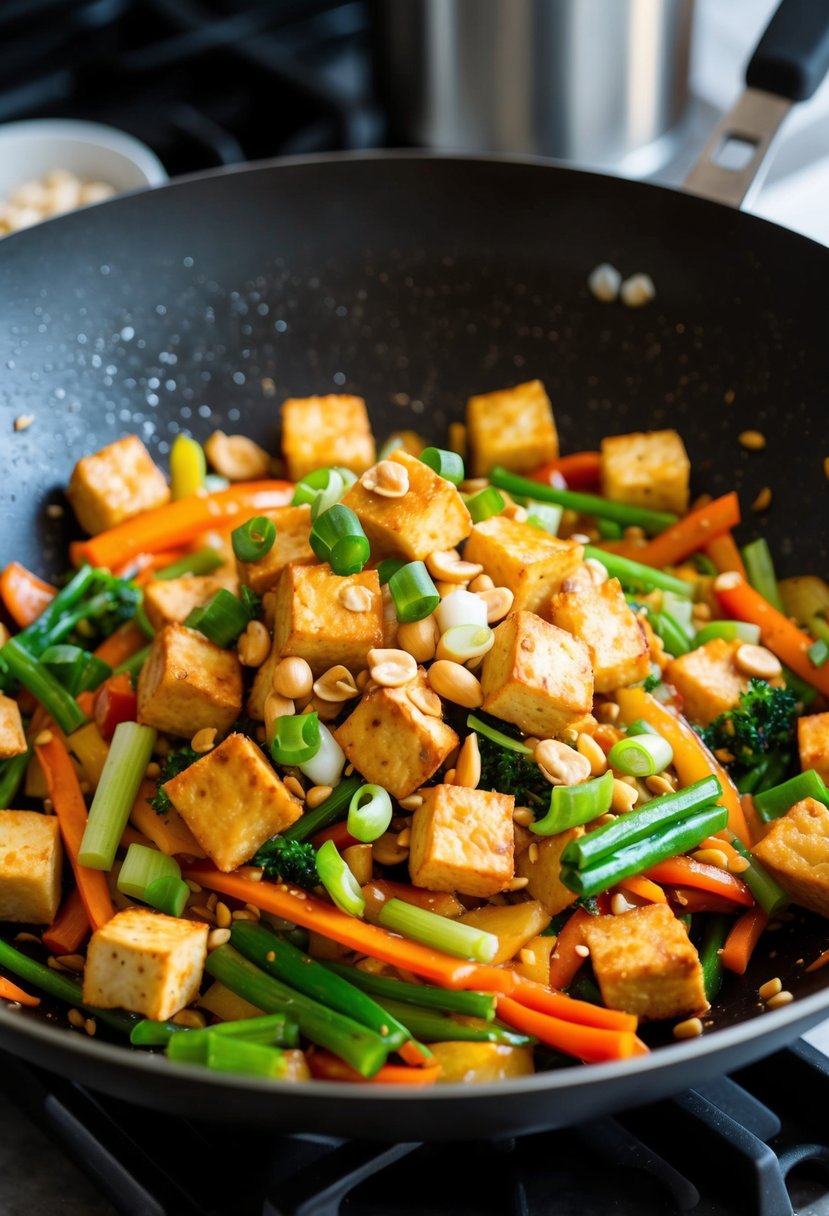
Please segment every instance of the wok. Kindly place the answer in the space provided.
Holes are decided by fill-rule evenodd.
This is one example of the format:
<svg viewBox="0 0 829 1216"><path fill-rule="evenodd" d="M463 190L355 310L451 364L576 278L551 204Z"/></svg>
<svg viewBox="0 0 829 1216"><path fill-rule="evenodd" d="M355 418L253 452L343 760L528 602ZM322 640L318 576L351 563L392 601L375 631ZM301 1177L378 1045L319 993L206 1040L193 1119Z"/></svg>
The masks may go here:
<svg viewBox="0 0 829 1216"><path fill-rule="evenodd" d="M449 420L462 417L466 396L538 376L551 394L565 451L597 446L602 435L644 427L676 426L689 446L696 492L738 488L745 506L765 484L775 490L766 530L783 574L828 570L824 458L829 452L826 397L829 372L826 314L829 250L771 224L698 197L537 163L391 153L304 159L197 177L84 211L6 240L0 249L0 426L3 460L0 553L49 576L65 567L68 523L48 516L78 457L135 429L162 458L180 427L203 439L215 427L247 433L273 450L282 396L340 391L364 394L379 436L406 425L439 440ZM829 968L806 975L803 966L829 945L829 923L799 915L768 938L743 981L732 978L704 1036L625 1063L560 1070L497 1085L409 1092L319 1082L291 1087L200 1072L56 1029L42 1019L0 1008L0 1045L14 1053L109 1093L184 1114L394 1140L478 1137L561 1125L677 1091L769 1053L829 1014ZM587 273L602 260L653 276L658 297L641 311L597 303L586 290ZM757 985L776 974L798 999L773 1013L758 1008ZM817 82L772 80L774 45L755 64L755 83L796 95ZM746 453L736 439L748 427L768 434L766 451ZM14 417L32 415L30 429L13 433ZM749 512L742 537L759 530Z"/></svg>

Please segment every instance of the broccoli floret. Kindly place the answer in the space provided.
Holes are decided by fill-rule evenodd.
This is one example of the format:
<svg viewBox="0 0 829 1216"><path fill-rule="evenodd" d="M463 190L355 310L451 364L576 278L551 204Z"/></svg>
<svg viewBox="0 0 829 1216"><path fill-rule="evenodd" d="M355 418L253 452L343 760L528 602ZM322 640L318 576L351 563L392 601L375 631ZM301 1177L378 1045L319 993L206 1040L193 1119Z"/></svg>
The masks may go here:
<svg viewBox="0 0 829 1216"><path fill-rule="evenodd" d="M705 743L713 750L723 749L734 756L734 762L747 767L755 766L768 754L778 749L788 747L793 740L797 715L797 698L789 689L773 686L758 678L752 678L748 689L740 696L739 707L722 713L707 727L701 729L700 733Z"/></svg>
<svg viewBox="0 0 829 1216"><path fill-rule="evenodd" d="M274 836L263 844L253 859L253 864L262 867L268 877L308 889L316 887L320 881L316 865L316 851L310 842L302 842L280 836Z"/></svg>
<svg viewBox="0 0 829 1216"><path fill-rule="evenodd" d="M164 783L172 779L202 757L188 745L168 754L164 761L158 780L156 794L148 800L157 814L166 814L171 809L173 804L163 788Z"/></svg>
<svg viewBox="0 0 829 1216"><path fill-rule="evenodd" d="M500 746L479 733L478 741L481 758L481 771L480 788L514 795L517 804L531 806L549 802L550 787L537 764L527 756Z"/></svg>

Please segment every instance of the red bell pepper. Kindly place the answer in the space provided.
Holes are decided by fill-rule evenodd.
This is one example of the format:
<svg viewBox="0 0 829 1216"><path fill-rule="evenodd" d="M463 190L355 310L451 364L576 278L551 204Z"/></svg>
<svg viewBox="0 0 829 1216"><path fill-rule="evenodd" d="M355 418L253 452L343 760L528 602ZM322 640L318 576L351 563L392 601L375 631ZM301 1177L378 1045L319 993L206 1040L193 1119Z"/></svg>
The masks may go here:
<svg viewBox="0 0 829 1216"><path fill-rule="evenodd" d="M121 673L106 680L96 695L94 705L94 717L104 741L110 742L117 725L122 722L135 721L137 717L137 697L128 674Z"/></svg>

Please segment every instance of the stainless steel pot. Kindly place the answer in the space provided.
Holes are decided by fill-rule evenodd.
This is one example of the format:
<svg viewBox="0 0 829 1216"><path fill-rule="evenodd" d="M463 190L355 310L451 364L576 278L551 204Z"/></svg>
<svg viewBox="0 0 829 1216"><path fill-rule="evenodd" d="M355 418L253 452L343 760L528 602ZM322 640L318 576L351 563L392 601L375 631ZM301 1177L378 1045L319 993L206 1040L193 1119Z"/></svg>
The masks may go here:
<svg viewBox="0 0 829 1216"><path fill-rule="evenodd" d="M441 150L533 154L573 160L598 167L617 167L625 158L660 139L680 120L686 100L690 38L694 0L376 0L374 6L377 82L389 112L392 139Z"/></svg>

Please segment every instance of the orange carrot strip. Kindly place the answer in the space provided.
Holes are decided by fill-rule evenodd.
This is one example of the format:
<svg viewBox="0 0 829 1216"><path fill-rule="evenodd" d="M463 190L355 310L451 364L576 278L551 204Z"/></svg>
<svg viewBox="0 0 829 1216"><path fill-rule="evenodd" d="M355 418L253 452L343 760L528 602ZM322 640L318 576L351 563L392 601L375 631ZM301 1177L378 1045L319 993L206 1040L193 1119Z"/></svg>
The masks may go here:
<svg viewBox="0 0 829 1216"><path fill-rule="evenodd" d="M417 1067L389 1064L384 1065L370 1078L364 1077L346 1063L330 1053L319 1049L308 1053L307 1060L310 1073L315 1079L369 1084L392 1084L422 1087L432 1084L438 1079L441 1070L438 1064Z"/></svg>
<svg viewBox="0 0 829 1216"><path fill-rule="evenodd" d="M77 952L90 930L89 920L78 888L73 888L61 906L54 921L42 934L42 942L54 955L71 954Z"/></svg>
<svg viewBox="0 0 829 1216"><path fill-rule="evenodd" d="M638 553L638 561L658 568L678 564L701 549L711 538L721 534L740 523L739 501L736 492L731 492L689 513L650 541Z"/></svg>
<svg viewBox="0 0 829 1216"><path fill-rule="evenodd" d="M227 489L205 496L194 495L143 513L78 545L75 550L78 556L96 566L111 568L137 554L157 551L187 544L204 531L216 527L225 521L242 523L254 513L284 505L289 501L294 487L286 481L260 481L237 484Z"/></svg>
<svg viewBox="0 0 829 1216"><path fill-rule="evenodd" d="M0 976L0 997L27 1006L34 1007L40 1005L40 998L35 996L31 995L4 977Z"/></svg>
<svg viewBox="0 0 829 1216"><path fill-rule="evenodd" d="M744 974L752 954L768 922L768 915L759 907L755 907L742 914L731 929L720 952L720 958L724 967L739 974Z"/></svg>
<svg viewBox="0 0 829 1216"><path fill-rule="evenodd" d="M39 617L57 593L57 588L40 579L17 562L12 562L0 573L0 597L11 617L20 628L25 628Z"/></svg>
<svg viewBox="0 0 829 1216"><path fill-rule="evenodd" d="M565 924L558 936L551 958L549 984L552 989L565 989L569 986L584 961L584 957L575 948L584 945L583 927L590 915L582 908L577 908Z"/></svg>
<svg viewBox="0 0 829 1216"><path fill-rule="evenodd" d="M497 1002L497 1013L502 1020L522 1032L536 1037L542 1042L558 1050L581 1059L586 1062L600 1062L629 1058L638 1052L634 1042L637 1036L630 1030L620 1031L580 1025L556 1018L529 1008L506 996L500 996Z"/></svg>
<svg viewBox="0 0 829 1216"><path fill-rule="evenodd" d="M90 924L93 929L98 929L115 915L105 872L81 866L77 860L87 820L87 810L73 765L63 740L52 725L51 730L52 737L48 742L35 745L36 754L46 777L50 795L58 820L62 838Z"/></svg>
<svg viewBox="0 0 829 1216"><path fill-rule="evenodd" d="M667 902L667 898L662 888L655 883L641 875L636 875L620 881L616 884L619 888L647 901L653 903Z"/></svg>
<svg viewBox="0 0 829 1216"><path fill-rule="evenodd" d="M552 473L559 473L565 480L571 489L595 485L600 481L601 457L598 451L585 451L568 454L549 462L530 475L532 479L549 485Z"/></svg>
<svg viewBox="0 0 829 1216"><path fill-rule="evenodd" d="M705 547L705 552L720 573L734 571L747 578L745 568L739 548L730 532L726 532L721 535L713 538Z"/></svg>
<svg viewBox="0 0 829 1216"><path fill-rule="evenodd" d="M431 1053L425 1054L429 1050L423 1045L418 1043L413 1040L408 1040L402 1044L398 1051L398 1053L407 1065L420 1068L429 1066L431 1061Z"/></svg>
<svg viewBox="0 0 829 1216"><path fill-rule="evenodd" d="M148 644L148 640L138 625L133 621L129 621L119 627L95 649L93 654L114 669L119 666Z"/></svg>
<svg viewBox="0 0 829 1216"><path fill-rule="evenodd" d="M645 876L656 882L672 885L683 885L707 891L745 906L753 906L754 900L750 890L740 878L716 866L709 865L686 856L677 856L651 867L645 871Z"/></svg>
<svg viewBox="0 0 829 1216"><path fill-rule="evenodd" d="M760 626L762 643L799 676L825 695L829 697L829 665L814 667L806 652L815 641L809 634L799 628L770 604L748 583L734 573L718 577L714 585L715 593L722 607L730 617Z"/></svg>
<svg viewBox="0 0 829 1216"><path fill-rule="evenodd" d="M622 722L627 725L641 718L667 740L673 750L675 767L682 785L688 785L712 773L718 778L724 792L718 802L728 808L728 828L748 847L750 840L738 790L725 769L716 759L684 718L674 713L641 688L630 688L617 691L616 700L620 707Z"/></svg>
<svg viewBox="0 0 829 1216"><path fill-rule="evenodd" d="M556 1018L583 1026L622 1031L635 1031L639 1022L635 1015L606 1008L573 998L518 975L511 994L512 999L529 1008Z"/></svg>
<svg viewBox="0 0 829 1216"><path fill-rule="evenodd" d="M814 961L805 968L806 973L814 972L823 968L829 963L829 949L821 953Z"/></svg>

